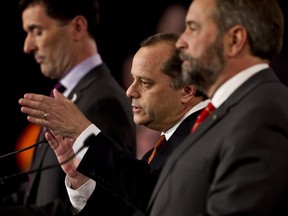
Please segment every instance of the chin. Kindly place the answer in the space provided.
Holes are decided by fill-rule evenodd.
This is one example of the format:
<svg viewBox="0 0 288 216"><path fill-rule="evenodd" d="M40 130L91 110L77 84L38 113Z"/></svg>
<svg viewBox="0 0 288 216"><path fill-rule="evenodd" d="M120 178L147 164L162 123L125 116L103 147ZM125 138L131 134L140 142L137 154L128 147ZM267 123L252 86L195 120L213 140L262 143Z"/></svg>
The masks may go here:
<svg viewBox="0 0 288 216"><path fill-rule="evenodd" d="M135 119L135 116L134 119L134 123L140 126L145 126L149 125L149 122L143 119Z"/></svg>

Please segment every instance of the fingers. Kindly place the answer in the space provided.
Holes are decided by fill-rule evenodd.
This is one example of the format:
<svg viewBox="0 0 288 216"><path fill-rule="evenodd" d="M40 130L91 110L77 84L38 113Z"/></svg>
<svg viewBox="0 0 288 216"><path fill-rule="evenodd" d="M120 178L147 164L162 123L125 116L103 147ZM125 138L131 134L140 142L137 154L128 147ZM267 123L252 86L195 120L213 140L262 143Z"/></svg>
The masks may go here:
<svg viewBox="0 0 288 216"><path fill-rule="evenodd" d="M33 105L33 101L35 104L39 104L39 102L43 103L47 103L48 105L49 101L50 103L51 97L39 94L29 93L25 93L27 94L24 94L23 98L20 99L19 102L22 106L21 102L22 103L25 103L22 105L26 105L27 103L31 105L32 107ZM35 103L36 102L38 103Z"/></svg>
<svg viewBox="0 0 288 216"><path fill-rule="evenodd" d="M32 108L26 106L22 106L20 110L21 110L21 112L29 115L36 118L41 119L48 120L48 113L44 111Z"/></svg>
<svg viewBox="0 0 288 216"><path fill-rule="evenodd" d="M56 135L51 132L46 132L47 133L45 135L46 139L50 145L54 150L57 150L60 144L63 143L62 146L63 150L64 149L63 151L66 151L67 146L64 150L65 145L64 147L64 138L60 135Z"/></svg>
<svg viewBox="0 0 288 216"><path fill-rule="evenodd" d="M56 89L54 89L53 92L54 97L56 100L60 100L65 102L69 102L72 103L72 101L70 100L61 93Z"/></svg>
<svg viewBox="0 0 288 216"><path fill-rule="evenodd" d="M49 104L51 104L53 100L53 99L44 95L31 94L29 93L30 94L25 94L24 97L19 99L18 103L22 106L21 108L21 112L31 115L38 118L43 118L47 110L49 110Z"/></svg>
<svg viewBox="0 0 288 216"><path fill-rule="evenodd" d="M59 144L58 142L50 132L46 132L48 133L45 133L46 140L47 140L49 144L52 148L53 150L57 150L58 146L59 148Z"/></svg>
<svg viewBox="0 0 288 216"><path fill-rule="evenodd" d="M50 114L47 111L51 110L51 106L53 103L53 98L43 95L36 94L30 93L26 93L23 98L19 99L19 103L22 107L20 108L21 112L28 115L27 119L32 123L37 124L41 126L47 127L49 122L48 123Z"/></svg>
<svg viewBox="0 0 288 216"><path fill-rule="evenodd" d="M23 96L24 97L19 99L19 104L25 106L34 107L38 107L42 104L40 103L44 103L48 104L51 100L51 97L50 97L43 95L35 94L31 93L27 93Z"/></svg>
<svg viewBox="0 0 288 216"><path fill-rule="evenodd" d="M53 95L55 98L59 98L64 97L57 89L53 89Z"/></svg>
<svg viewBox="0 0 288 216"><path fill-rule="evenodd" d="M60 135L55 135L54 133L50 132L46 132L45 137L49 144L55 152L57 156L63 155L68 153L69 151L74 153L73 148L74 141L73 139L65 138ZM69 155L70 156L71 156L70 152Z"/></svg>

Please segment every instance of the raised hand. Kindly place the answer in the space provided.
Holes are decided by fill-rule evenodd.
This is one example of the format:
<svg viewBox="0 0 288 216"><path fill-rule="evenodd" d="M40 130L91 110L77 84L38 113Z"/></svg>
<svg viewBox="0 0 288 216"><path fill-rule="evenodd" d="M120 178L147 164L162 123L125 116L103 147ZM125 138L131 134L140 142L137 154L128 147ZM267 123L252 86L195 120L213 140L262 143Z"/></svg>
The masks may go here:
<svg viewBox="0 0 288 216"><path fill-rule="evenodd" d="M43 95L30 93L25 94L23 98L19 99L19 104L22 106L20 111L28 115L27 119L32 123L37 124L41 126L46 127L53 131L56 134L58 134L64 137L75 139L88 127L91 123L78 108L73 102L64 96L56 89L53 90L54 96L55 97L51 97Z"/></svg>
<svg viewBox="0 0 288 216"><path fill-rule="evenodd" d="M82 185L89 180L89 178L76 171L76 169L79 163L78 159L75 157L75 153L72 148L74 143L74 140L69 138L64 138L60 135L56 135L55 133L50 132L46 132L45 136L48 142L54 151L57 158L64 172L66 173L70 180L71 186L74 189L76 189Z"/></svg>

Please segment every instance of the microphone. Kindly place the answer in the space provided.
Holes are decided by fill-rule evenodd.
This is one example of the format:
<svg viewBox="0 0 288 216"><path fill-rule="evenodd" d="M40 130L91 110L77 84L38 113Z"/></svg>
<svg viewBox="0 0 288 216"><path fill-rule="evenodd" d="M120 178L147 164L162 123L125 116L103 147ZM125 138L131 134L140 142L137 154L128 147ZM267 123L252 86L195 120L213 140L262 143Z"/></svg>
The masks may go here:
<svg viewBox="0 0 288 216"><path fill-rule="evenodd" d="M4 185L7 180L10 180L16 178L22 178L28 180L28 175L33 173L51 169L58 167L70 161L71 160L85 148L88 147L84 145L76 151L76 153L65 160L59 163L51 165L41 167L41 168L32 169L28 171L24 172L15 173L10 175L7 175L0 177L0 187ZM26 148L1 156L3 158L4 156L6 157L11 155L16 154L22 151L24 151L28 149L43 143L49 143L46 141L42 141L38 143L37 143Z"/></svg>
<svg viewBox="0 0 288 216"><path fill-rule="evenodd" d="M49 143L46 141L41 141L25 148L19 150L6 154L0 156L0 159L8 157L19 153L30 149L39 145L43 143Z"/></svg>

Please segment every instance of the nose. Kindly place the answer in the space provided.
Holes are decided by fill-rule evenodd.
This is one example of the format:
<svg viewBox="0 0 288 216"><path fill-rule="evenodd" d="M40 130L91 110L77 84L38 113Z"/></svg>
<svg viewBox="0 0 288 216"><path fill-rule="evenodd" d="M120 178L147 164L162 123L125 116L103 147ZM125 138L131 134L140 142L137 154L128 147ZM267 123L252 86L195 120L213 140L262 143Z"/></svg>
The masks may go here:
<svg viewBox="0 0 288 216"><path fill-rule="evenodd" d="M24 42L23 51L28 54L34 52L36 48L35 43L33 37L28 34L27 34L25 39Z"/></svg>
<svg viewBox="0 0 288 216"><path fill-rule="evenodd" d="M181 50L182 49L187 48L187 44L185 38L185 32L181 34L176 43L176 45L177 49Z"/></svg>
<svg viewBox="0 0 288 216"><path fill-rule="evenodd" d="M126 93L127 97L132 98L136 98L140 97L139 91L137 91L136 85L136 81L134 80L131 85L130 85L126 91Z"/></svg>

